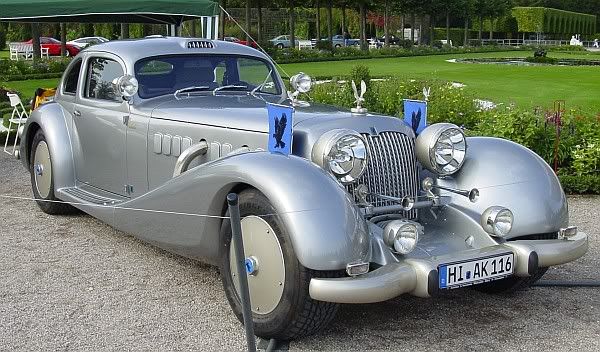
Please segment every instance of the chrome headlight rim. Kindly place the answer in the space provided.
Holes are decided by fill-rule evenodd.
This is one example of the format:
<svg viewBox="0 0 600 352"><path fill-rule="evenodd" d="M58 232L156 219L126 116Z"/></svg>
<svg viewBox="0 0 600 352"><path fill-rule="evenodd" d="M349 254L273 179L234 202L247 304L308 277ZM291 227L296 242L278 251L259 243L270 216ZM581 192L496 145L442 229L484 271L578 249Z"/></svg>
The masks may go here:
<svg viewBox="0 0 600 352"><path fill-rule="evenodd" d="M312 79L309 75L302 72L297 73L299 74L293 75L290 79L290 84L291 86L294 90L295 91L299 93L305 93L309 92L312 88L312 83L313 85Z"/></svg>
<svg viewBox="0 0 600 352"><path fill-rule="evenodd" d="M417 138L417 156L422 165L430 171L440 176L449 176L459 171L462 167L466 159L468 145L463 131L456 125L449 123L439 123L427 127ZM457 141L452 140L459 136ZM442 154L444 151L446 155Z"/></svg>
<svg viewBox="0 0 600 352"><path fill-rule="evenodd" d="M510 209L500 206L491 206L484 211L481 217L481 225L485 232L486 232L492 236L502 238L507 236L510 232L514 224L514 216Z"/></svg>
<svg viewBox="0 0 600 352"><path fill-rule="evenodd" d="M317 141L313 147L312 154L312 161L328 172L344 185L356 182L364 173L368 165L369 156L365 141L361 135L355 131L347 129L336 129L324 133ZM337 170L332 165L332 152L337 145L346 139L352 139L358 144L356 149L350 146L346 146L345 151L351 150L352 154L352 164L349 170Z"/></svg>

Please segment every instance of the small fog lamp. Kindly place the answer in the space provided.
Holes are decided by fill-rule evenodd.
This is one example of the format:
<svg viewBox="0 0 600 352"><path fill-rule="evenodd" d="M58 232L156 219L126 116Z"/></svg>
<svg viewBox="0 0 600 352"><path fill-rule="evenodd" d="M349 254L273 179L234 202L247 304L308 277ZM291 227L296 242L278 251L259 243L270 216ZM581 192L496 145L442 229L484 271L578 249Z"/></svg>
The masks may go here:
<svg viewBox="0 0 600 352"><path fill-rule="evenodd" d="M422 226L416 223L404 220L395 220L388 223L385 227L383 237L385 243L396 251L395 252L402 254L407 254L411 252L415 249L419 239L419 233L422 232Z"/></svg>
<svg viewBox="0 0 600 352"><path fill-rule="evenodd" d="M493 236L499 237L503 237L509 234L511 230L513 225L514 219L512 212L508 209L503 207L497 206L492 206L485 210L481 218L481 225L486 232Z"/></svg>

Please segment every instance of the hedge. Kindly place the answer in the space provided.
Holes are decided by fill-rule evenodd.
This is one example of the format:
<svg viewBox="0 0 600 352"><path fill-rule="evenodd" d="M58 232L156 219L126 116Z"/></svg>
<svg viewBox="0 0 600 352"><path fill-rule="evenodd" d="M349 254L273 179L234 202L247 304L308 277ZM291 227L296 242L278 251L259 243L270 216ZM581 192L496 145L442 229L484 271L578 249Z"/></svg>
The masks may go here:
<svg viewBox="0 0 600 352"><path fill-rule="evenodd" d="M511 14L516 18L519 32L535 32L563 34L591 34L596 33L597 16L593 15L542 7L514 7Z"/></svg>

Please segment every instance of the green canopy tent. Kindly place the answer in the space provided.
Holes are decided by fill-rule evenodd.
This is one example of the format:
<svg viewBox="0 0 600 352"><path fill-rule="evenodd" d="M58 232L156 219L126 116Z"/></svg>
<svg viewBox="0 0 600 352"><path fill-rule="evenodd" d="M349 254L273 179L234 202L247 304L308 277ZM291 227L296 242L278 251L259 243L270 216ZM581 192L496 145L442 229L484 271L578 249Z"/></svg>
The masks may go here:
<svg viewBox="0 0 600 352"><path fill-rule="evenodd" d="M184 21L197 18L212 17L218 14L219 6L217 1L209 0L97 0L93 1L87 0L1 0L0 5L0 21L23 22L70 22L89 23L93 22L134 23L159 23L179 26Z"/></svg>

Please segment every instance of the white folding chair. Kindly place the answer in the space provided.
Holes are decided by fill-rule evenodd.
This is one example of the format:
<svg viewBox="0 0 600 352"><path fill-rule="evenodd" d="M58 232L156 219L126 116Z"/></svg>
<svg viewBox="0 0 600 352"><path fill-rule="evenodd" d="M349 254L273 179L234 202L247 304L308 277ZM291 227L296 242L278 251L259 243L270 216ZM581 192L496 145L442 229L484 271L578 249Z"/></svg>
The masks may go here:
<svg viewBox="0 0 600 352"><path fill-rule="evenodd" d="M9 124L6 138L4 148L4 152L11 155L15 155L16 148L18 137L18 131L22 124L24 124L29 116L24 106L21 101L20 97L16 94L10 93L6 93L9 98L11 107L13 107L12 115L9 120ZM9 151L8 143L11 132L13 131L12 126L14 123L16 126L14 141L12 148L12 151Z"/></svg>

